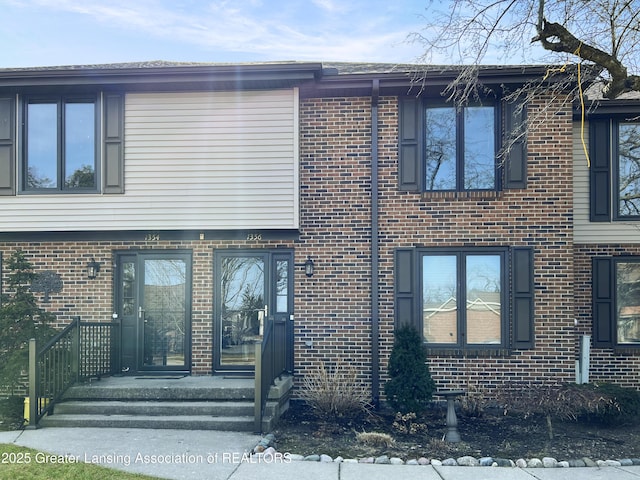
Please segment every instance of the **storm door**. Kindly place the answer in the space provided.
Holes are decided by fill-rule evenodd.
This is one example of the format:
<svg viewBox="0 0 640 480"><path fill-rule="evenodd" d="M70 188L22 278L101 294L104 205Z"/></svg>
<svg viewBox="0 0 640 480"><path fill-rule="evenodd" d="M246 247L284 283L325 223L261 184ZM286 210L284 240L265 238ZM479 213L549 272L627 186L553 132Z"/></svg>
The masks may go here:
<svg viewBox="0 0 640 480"><path fill-rule="evenodd" d="M274 251L256 250L238 251L220 250L215 253L214 276L214 370L219 371L253 372L255 364L255 343L261 341L265 328L273 328L277 354L288 367L292 369L293 287L293 259L292 252L278 250Z"/></svg>
<svg viewBox="0 0 640 480"><path fill-rule="evenodd" d="M143 252L119 254L117 264L117 315L121 323L122 340L121 345L121 366L124 373L177 371L185 372L190 370L191 352L190 330L191 326L191 253L164 251L162 252Z"/></svg>

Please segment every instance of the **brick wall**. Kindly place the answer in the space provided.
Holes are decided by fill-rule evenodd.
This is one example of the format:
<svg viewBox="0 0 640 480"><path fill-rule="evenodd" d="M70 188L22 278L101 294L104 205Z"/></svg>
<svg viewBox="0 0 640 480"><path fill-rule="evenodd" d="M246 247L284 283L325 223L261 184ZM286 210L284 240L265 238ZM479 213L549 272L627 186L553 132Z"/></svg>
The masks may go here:
<svg viewBox="0 0 640 480"><path fill-rule="evenodd" d="M340 359L361 371L363 379L369 380L371 369L371 289L370 285L371 267L371 211L370 158L371 114L369 98L301 99L300 112L300 192L301 244L305 253L313 256L316 263L316 272L313 278L300 280L296 285L295 363L298 375L305 375L322 362L332 364Z"/></svg>
<svg viewBox="0 0 640 480"><path fill-rule="evenodd" d="M592 258L596 256L618 256L629 255L640 256L640 245L576 245L574 262L575 268L575 294L577 329L579 335L592 335ZM620 350L596 348L592 348L590 354L590 381L615 383L623 386L637 388L640 383L640 350L634 349Z"/></svg>
<svg viewBox="0 0 640 480"><path fill-rule="evenodd" d="M430 360L432 373L439 387L462 386L490 389L510 380L572 380L574 373L574 348L575 340L573 302L572 209L572 138L571 111L561 105L563 101L544 98L529 106L529 117L541 119L531 127L528 149L528 186L526 190L505 190L497 194L477 194L459 195L444 193L413 193L397 191L397 99L383 98L381 108L380 141L381 187L381 311L383 323L383 365L387 362L390 351L393 325L393 252L396 247L483 246L534 246L536 316L535 321L536 349L517 351L505 356L489 355L478 358L431 353ZM557 106L560 110L557 114L545 113L554 111Z"/></svg>
<svg viewBox="0 0 640 480"><path fill-rule="evenodd" d="M193 256L192 285L193 289L192 310L192 374L210 374L212 370L213 252L219 248L262 248L293 247L293 242L264 241L260 242L226 241L156 241L152 242L120 241L102 241L98 242L22 242L0 243L0 251L3 257L3 284L6 292L6 280L8 273L5 262L15 250L23 250L37 273L48 269L60 274L63 284L63 292L51 294L50 303L38 303L42 308L56 315L58 327L68 324L78 314L84 321L111 321L114 306L113 293L115 251L125 251L131 249L189 249ZM91 280L86 277L86 264L93 257L103 265L96 279ZM296 275L305 276L296 270ZM42 294L36 294L41 300ZM303 281L297 277L296 282Z"/></svg>

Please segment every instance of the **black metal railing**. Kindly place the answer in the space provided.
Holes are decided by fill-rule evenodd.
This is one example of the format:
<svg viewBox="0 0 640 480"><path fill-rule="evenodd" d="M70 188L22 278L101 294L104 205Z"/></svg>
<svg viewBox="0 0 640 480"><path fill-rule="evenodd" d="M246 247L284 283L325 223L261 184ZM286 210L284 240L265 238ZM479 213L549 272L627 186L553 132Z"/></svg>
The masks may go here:
<svg viewBox="0 0 640 480"><path fill-rule="evenodd" d="M275 321L272 319L266 319L262 342L256 342L255 365L255 420L254 429L256 433L261 433L262 429L262 421L265 407L268 399L270 387L275 384L275 380L283 374L286 370L286 355L283 346L285 345L284 340L286 333L286 323L283 321Z"/></svg>
<svg viewBox="0 0 640 480"><path fill-rule="evenodd" d="M69 387L82 380L108 375L116 371L116 366L118 342L119 324L114 322L81 322L80 317L76 317L72 322L46 344L40 348L35 339L31 339L29 346L29 427L35 427L40 419L54 407Z"/></svg>

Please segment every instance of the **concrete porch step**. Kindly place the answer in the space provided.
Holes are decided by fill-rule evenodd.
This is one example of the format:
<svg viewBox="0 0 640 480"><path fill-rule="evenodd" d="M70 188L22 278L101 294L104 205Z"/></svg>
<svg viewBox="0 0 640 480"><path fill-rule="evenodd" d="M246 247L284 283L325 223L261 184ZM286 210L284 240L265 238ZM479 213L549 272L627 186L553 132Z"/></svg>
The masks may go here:
<svg viewBox="0 0 640 480"><path fill-rule="evenodd" d="M71 387L64 395L64 400L120 400L133 401L137 400L216 401L231 401L235 400L254 401L254 379L218 379L214 377L187 377L176 380L157 379L115 378L109 378Z"/></svg>
<svg viewBox="0 0 640 480"><path fill-rule="evenodd" d="M55 414L43 417L40 422L40 426L47 427L85 427L118 428L142 428L165 429L207 430L230 431L254 431L254 416L221 416L217 417L201 415L173 415L169 416L145 415L95 415L73 414Z"/></svg>
<svg viewBox="0 0 640 480"><path fill-rule="evenodd" d="M53 414L41 418L39 425L45 427L84 427L188 429L234 431L255 431L254 380L250 378L196 377L158 378L110 377L71 387L65 394L63 400L54 405ZM262 424L262 432L270 431L288 406L293 382L291 376L282 376L270 390Z"/></svg>
<svg viewBox="0 0 640 480"><path fill-rule="evenodd" d="M175 416L179 415L192 416L198 415L215 417L222 416L252 416L254 412L254 402L232 401L130 401L118 400L114 401L96 400L72 400L59 403L55 407L55 415L67 414L72 415L134 415L157 416Z"/></svg>

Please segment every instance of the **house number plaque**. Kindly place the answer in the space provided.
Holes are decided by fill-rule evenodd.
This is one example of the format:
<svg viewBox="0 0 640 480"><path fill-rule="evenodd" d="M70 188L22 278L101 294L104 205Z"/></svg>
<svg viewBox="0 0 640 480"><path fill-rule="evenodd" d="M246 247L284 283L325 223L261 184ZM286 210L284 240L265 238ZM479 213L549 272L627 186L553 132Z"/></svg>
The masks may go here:
<svg viewBox="0 0 640 480"><path fill-rule="evenodd" d="M248 233L246 239L248 241L261 241L262 239L262 234L258 233Z"/></svg>
<svg viewBox="0 0 640 480"><path fill-rule="evenodd" d="M160 239L160 233L156 232L148 232L150 233L146 233L144 238L146 242L147 241L159 241Z"/></svg>

